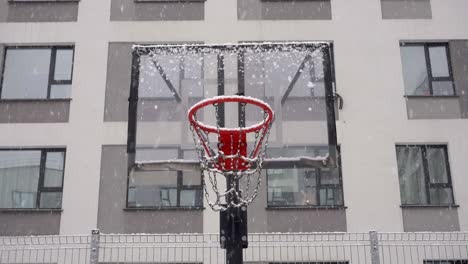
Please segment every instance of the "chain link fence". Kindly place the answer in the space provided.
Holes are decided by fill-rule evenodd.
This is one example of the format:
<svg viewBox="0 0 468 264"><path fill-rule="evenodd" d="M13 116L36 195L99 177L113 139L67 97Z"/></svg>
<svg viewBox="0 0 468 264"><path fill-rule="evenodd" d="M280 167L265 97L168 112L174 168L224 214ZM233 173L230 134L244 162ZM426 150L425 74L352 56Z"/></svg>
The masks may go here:
<svg viewBox="0 0 468 264"><path fill-rule="evenodd" d="M463 232L445 233L379 233L372 231L368 233L275 233L249 234L249 247L244 250L244 263L278 263L327 264L361 263L368 264L392 263L453 264L468 264L468 233ZM0 264L58 263L75 264L122 263L170 263L174 264L191 263L225 263L225 251L219 247L219 234L101 234L95 229L91 235L75 236L0 237Z"/></svg>

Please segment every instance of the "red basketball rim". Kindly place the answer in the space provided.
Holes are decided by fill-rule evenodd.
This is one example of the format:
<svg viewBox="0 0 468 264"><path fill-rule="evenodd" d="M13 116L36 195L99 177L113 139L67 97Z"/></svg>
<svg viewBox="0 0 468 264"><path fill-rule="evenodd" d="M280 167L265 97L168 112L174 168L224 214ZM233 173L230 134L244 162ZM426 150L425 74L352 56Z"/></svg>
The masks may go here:
<svg viewBox="0 0 468 264"><path fill-rule="evenodd" d="M189 122L193 125L198 127L202 130L209 133L218 133L218 131L232 132L241 131L245 133L249 133L259 131L264 127L269 125L272 122L274 114L270 106L266 103L260 100L251 97L243 96L217 96L215 97L206 99L199 102L191 107L188 112L188 116ZM222 127L218 128L213 126L207 125L195 119L197 111L209 105L224 103L236 103L240 103L251 104L259 107L263 109L268 115L266 119L252 126L244 128L226 128Z"/></svg>

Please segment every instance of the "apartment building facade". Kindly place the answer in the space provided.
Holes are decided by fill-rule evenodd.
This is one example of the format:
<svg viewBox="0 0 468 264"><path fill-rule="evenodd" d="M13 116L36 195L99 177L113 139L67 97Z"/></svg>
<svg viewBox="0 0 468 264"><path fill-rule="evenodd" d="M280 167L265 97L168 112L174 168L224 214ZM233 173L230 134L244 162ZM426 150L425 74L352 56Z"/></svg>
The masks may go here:
<svg viewBox="0 0 468 264"><path fill-rule="evenodd" d="M0 74L0 235L25 235L86 234L96 227L106 233L219 233L219 215L202 202L200 179L194 176L186 184L184 175L172 173L165 189L152 185L138 184L137 176L130 175L128 158L129 104L132 79L132 45L197 43L203 44L325 41L331 43L333 86L338 95L336 128L340 154L340 169L329 171L317 169L303 173L280 170L267 172L264 186L249 212L249 232L359 232L373 230L394 232L411 231L468 231L468 191L466 152L468 148L468 34L466 12L468 5L464 0L306 0L296 1L238 0L214 1L100 0L38 1L0 0ZM296 193L309 193L313 199L298 199ZM238 82L236 75L231 81Z"/></svg>

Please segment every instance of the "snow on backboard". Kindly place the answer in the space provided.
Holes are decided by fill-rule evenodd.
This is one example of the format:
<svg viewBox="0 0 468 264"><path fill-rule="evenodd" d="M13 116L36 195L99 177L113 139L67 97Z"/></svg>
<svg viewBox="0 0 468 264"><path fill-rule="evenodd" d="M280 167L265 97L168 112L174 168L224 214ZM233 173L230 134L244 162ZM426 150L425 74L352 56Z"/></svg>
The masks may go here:
<svg viewBox="0 0 468 264"><path fill-rule="evenodd" d="M334 99L331 56L331 45L326 42L306 42L304 43L263 43L231 45L135 45L133 49L133 63L129 115L129 134L128 141L129 165L150 163L162 165L153 167L165 170L197 170L195 147L187 119L187 110L196 103L206 98L222 95L244 94L267 102L275 112L275 119L270 136L267 155L271 159L264 164L266 168L324 167L337 165ZM260 121L263 115L259 109L247 105L244 112L237 104L226 104L218 108L218 118L221 126L230 127L249 126ZM196 117L204 123L215 125L217 118L213 108L207 108ZM328 157L327 164L315 161L320 157ZM216 141L216 135L211 135L212 141ZM252 136L248 140L255 140ZM180 166L174 166L177 162Z"/></svg>

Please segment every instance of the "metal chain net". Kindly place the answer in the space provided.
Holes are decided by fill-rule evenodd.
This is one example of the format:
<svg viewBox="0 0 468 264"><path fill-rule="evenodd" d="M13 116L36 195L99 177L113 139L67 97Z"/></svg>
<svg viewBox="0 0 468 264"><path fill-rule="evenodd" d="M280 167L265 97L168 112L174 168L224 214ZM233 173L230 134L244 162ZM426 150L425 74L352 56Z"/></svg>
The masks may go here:
<svg viewBox="0 0 468 264"><path fill-rule="evenodd" d="M224 211L231 207L240 207L250 205L257 196L262 179L261 177L262 167L268 145L268 140L272 124L270 123L259 130L254 132L254 140L251 151L247 153L247 156L243 156L240 152L242 141L240 136L238 142L234 142L231 137L230 144L231 152L233 154L234 144L238 144L236 154L226 155L220 149L220 127L219 106L216 102L214 105L215 110L217 137L217 151L213 147L213 143L210 142L210 134L191 124L190 127L195 144L196 150L200 163L200 170L205 199L213 211ZM229 159L238 166L239 160L247 164L247 169L232 171L228 170L220 159L225 160ZM231 177L230 186L223 186L219 187L217 179L218 176ZM245 107L245 103L240 103L241 107L241 120L244 120ZM211 197L208 191L207 178L215 195L215 197ZM202 142L203 140L211 153L208 156ZM263 122L266 122L269 113L263 112ZM260 144L258 153L256 157L252 157L259 143ZM228 194L230 197L230 203L226 203ZM251 187L252 180L255 180L255 186ZM193 118L197 121L196 114ZM241 187L245 187L244 191Z"/></svg>

